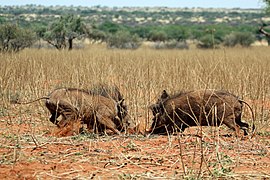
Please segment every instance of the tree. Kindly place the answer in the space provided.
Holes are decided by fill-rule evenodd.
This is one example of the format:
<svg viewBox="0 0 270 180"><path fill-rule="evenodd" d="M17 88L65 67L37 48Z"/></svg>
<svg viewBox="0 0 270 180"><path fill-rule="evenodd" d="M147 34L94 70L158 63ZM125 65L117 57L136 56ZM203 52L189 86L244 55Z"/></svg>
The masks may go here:
<svg viewBox="0 0 270 180"><path fill-rule="evenodd" d="M25 48L29 47L36 41L36 37L35 33L28 29L24 29L15 24L5 24L0 26L0 51L3 52L17 52L24 49Z"/></svg>
<svg viewBox="0 0 270 180"><path fill-rule="evenodd" d="M263 0L266 5L265 10L266 13L269 14L270 14L270 0Z"/></svg>
<svg viewBox="0 0 270 180"><path fill-rule="evenodd" d="M61 16L60 19L54 22L49 26L47 31L45 33L43 38L50 44L60 50L66 48L67 43L68 45L68 49L71 50L73 49L73 40L76 38L81 39L79 38L85 37L83 36L87 34L87 29L85 25L82 21L80 17L77 17L73 15L69 15L65 16Z"/></svg>
<svg viewBox="0 0 270 180"><path fill-rule="evenodd" d="M264 35L266 38L268 42L269 47L270 45L270 33L267 31L270 31L265 29L269 26L269 25L262 23L264 24L259 27L259 31L258 32Z"/></svg>
<svg viewBox="0 0 270 180"><path fill-rule="evenodd" d="M270 45L270 34L269 30L266 30L266 28L270 26L270 25L268 25L264 23L262 23L261 27L260 25L258 32L259 30L259 33L263 34L266 38L268 42L269 47ZM270 14L270 0L263 0L265 3L266 4L265 11L267 14Z"/></svg>

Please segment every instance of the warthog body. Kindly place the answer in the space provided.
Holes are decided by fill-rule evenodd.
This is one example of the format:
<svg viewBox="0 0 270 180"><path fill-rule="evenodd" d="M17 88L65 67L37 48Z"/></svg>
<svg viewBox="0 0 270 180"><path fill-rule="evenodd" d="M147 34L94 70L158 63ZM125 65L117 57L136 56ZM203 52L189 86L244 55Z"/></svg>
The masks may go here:
<svg viewBox="0 0 270 180"><path fill-rule="evenodd" d="M100 95L96 95L90 94L83 90L71 88L64 88L60 89L55 89L48 97L45 104L51 113L52 114L50 120L51 121L56 124L60 127L63 127L71 121L73 121L80 118L82 122L87 125L88 128L94 128L95 131L104 131L106 128L111 130L115 133L119 133L119 131L123 130L123 124L121 120L118 115L117 103L111 99ZM57 124L56 120L61 114L62 118Z"/></svg>
<svg viewBox="0 0 270 180"><path fill-rule="evenodd" d="M65 126L69 121L77 119L81 119L82 122L87 125L89 129L92 128L96 131L104 131L105 128L110 129L115 132L119 133L119 131L125 130L130 124L130 119L127 113L127 106L125 105L123 97L119 90L117 86L110 86L102 84L98 84L91 89L87 90L72 88L60 88L53 91L47 96L28 102L15 102L21 104L27 104L32 103L38 101L42 99L46 99L45 104L51 114L50 121L55 124L61 127ZM58 119L60 115L63 118L59 121Z"/></svg>
<svg viewBox="0 0 270 180"><path fill-rule="evenodd" d="M92 88L89 90L80 89L72 88L67 88L67 90L79 90L89 94L90 95L99 95L110 99L116 102L117 106L117 115L121 120L125 119L126 123L129 124L131 120L129 118L127 115L128 111L128 109L125 103L122 95L119 90L117 86L110 86L103 84L99 84L97 85L96 85ZM59 123L58 122L57 119L59 115L56 118L56 113L52 113L51 111L52 117L51 115L50 121L55 124ZM49 93L49 97L55 92L53 91L50 95ZM57 92L59 89L54 90ZM47 104L46 105L47 107Z"/></svg>
<svg viewBox="0 0 270 180"><path fill-rule="evenodd" d="M100 95L111 99L117 102L118 116L121 119L125 119L129 118L127 116L128 110L127 106L124 101L123 95L120 92L118 87L116 86L109 86L105 84L98 84L89 90L85 90L90 94L95 95Z"/></svg>
<svg viewBox="0 0 270 180"><path fill-rule="evenodd" d="M219 126L223 124L227 126L231 129L236 131L237 135L239 132L239 128L243 130L245 135L248 135L247 131L250 126L246 123L241 121L241 118L243 102L236 96L225 91L219 90L200 90L187 92L183 92L170 97L164 89L160 99L154 104L150 107L152 111L154 116L152 125L150 131L157 134L167 133L172 133L175 131L184 131L186 127L193 126ZM253 130L255 128L253 124Z"/></svg>

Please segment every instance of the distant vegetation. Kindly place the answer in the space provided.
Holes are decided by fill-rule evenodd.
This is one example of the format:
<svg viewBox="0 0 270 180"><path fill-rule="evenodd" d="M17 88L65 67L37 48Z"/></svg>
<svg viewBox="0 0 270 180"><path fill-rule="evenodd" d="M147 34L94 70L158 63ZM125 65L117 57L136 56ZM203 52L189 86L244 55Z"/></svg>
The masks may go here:
<svg viewBox="0 0 270 180"><path fill-rule="evenodd" d="M4 6L0 7L0 21L2 25L2 29L5 27L12 27L15 23L18 28L30 30L36 35L35 41L42 40L46 41L54 47L58 49L62 49L66 48L71 50L73 47L73 40L77 39L88 38L100 42L107 42L109 48L138 48L142 41L152 41L159 45L163 44L162 47L176 48L180 45L186 47L186 40L196 40L198 48L216 48L222 45L233 47L238 44L245 47L249 46L257 39L263 38L258 32L258 27L264 22L269 23L270 18L259 9L206 9L194 8L190 9L186 8L113 8L96 6L96 7L51 6L49 7L33 5L28 5L24 6ZM0 50L3 51L3 45L7 38L1 36L2 40ZM30 35L31 40L25 48L33 44L33 37ZM23 32L15 33L19 36Z"/></svg>

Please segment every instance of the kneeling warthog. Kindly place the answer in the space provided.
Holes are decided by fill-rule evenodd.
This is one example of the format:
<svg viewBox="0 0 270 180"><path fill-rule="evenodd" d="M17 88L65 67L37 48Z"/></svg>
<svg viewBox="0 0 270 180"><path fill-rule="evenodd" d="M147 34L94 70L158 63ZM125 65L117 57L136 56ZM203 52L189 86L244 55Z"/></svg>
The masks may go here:
<svg viewBox="0 0 270 180"><path fill-rule="evenodd" d="M47 108L48 108L52 115L50 120L52 121L56 119L61 115L62 119L56 124L60 127L64 127L69 122L80 118L82 122L87 125L88 129L94 128L95 131L104 131L106 128L111 130L115 133L119 134L119 130L120 131L124 129L123 123L118 116L118 112L117 103L111 99L100 95L89 94L89 93L83 90L70 88L65 88L61 89L57 89L52 92L49 96L45 103Z"/></svg>
<svg viewBox="0 0 270 180"><path fill-rule="evenodd" d="M63 88L57 89L50 93L48 96L37 99L30 102L22 103L16 102L19 104L28 104L42 99L46 99L45 104L51 114L50 121L55 124L59 127L63 127L71 121L79 119L85 124L87 124L88 129L93 128L96 133L96 131L103 132L106 128L111 130L115 133L119 134L119 131L125 130L128 126L130 122L129 116L127 114L127 107L121 94L116 86L111 87L103 85L99 85L94 88L90 90L85 90L73 88ZM61 114L62 118L59 122L58 118Z"/></svg>
<svg viewBox="0 0 270 180"><path fill-rule="evenodd" d="M130 122L130 120L128 116L127 115L128 110L126 105L124 101L124 99L117 86L109 86L105 84L96 84L94 87L89 90L78 89L74 88L67 88L68 91L75 91L73 90L83 91L83 92L93 96L99 95L110 99L111 100L115 101L115 102L117 105L117 113L118 117L122 120L125 119L127 124L131 123ZM46 107L50 110L51 114L50 121L55 124L59 123L58 122L57 118L59 117L59 114L57 114L55 109L50 108L50 106L48 103L48 101L46 101ZM61 89L57 89L50 93L48 97L53 97L60 92Z"/></svg>
<svg viewBox="0 0 270 180"><path fill-rule="evenodd" d="M253 112L251 108L248 104L241 100L236 96L225 91L219 90L201 90L186 92L182 92L178 94L171 96L164 90L160 98L157 103L150 106L154 116L153 121L150 132L157 134L172 133L176 131L184 131L186 127L193 126L219 126L223 124L227 126L231 129L236 131L237 135L239 135L239 129L242 129L244 132L244 136L248 134L249 125L241 120L242 109L243 103L247 104L251 110L253 118L253 131L255 130L254 121L254 117Z"/></svg>

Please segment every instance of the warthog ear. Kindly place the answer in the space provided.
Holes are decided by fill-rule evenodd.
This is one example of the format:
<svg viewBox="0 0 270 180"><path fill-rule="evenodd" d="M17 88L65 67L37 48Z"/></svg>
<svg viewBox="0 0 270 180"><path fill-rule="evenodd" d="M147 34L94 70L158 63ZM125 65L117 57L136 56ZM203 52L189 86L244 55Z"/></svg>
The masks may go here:
<svg viewBox="0 0 270 180"><path fill-rule="evenodd" d="M162 100L166 99L170 96L169 95L166 91L167 90L163 90L161 97Z"/></svg>

